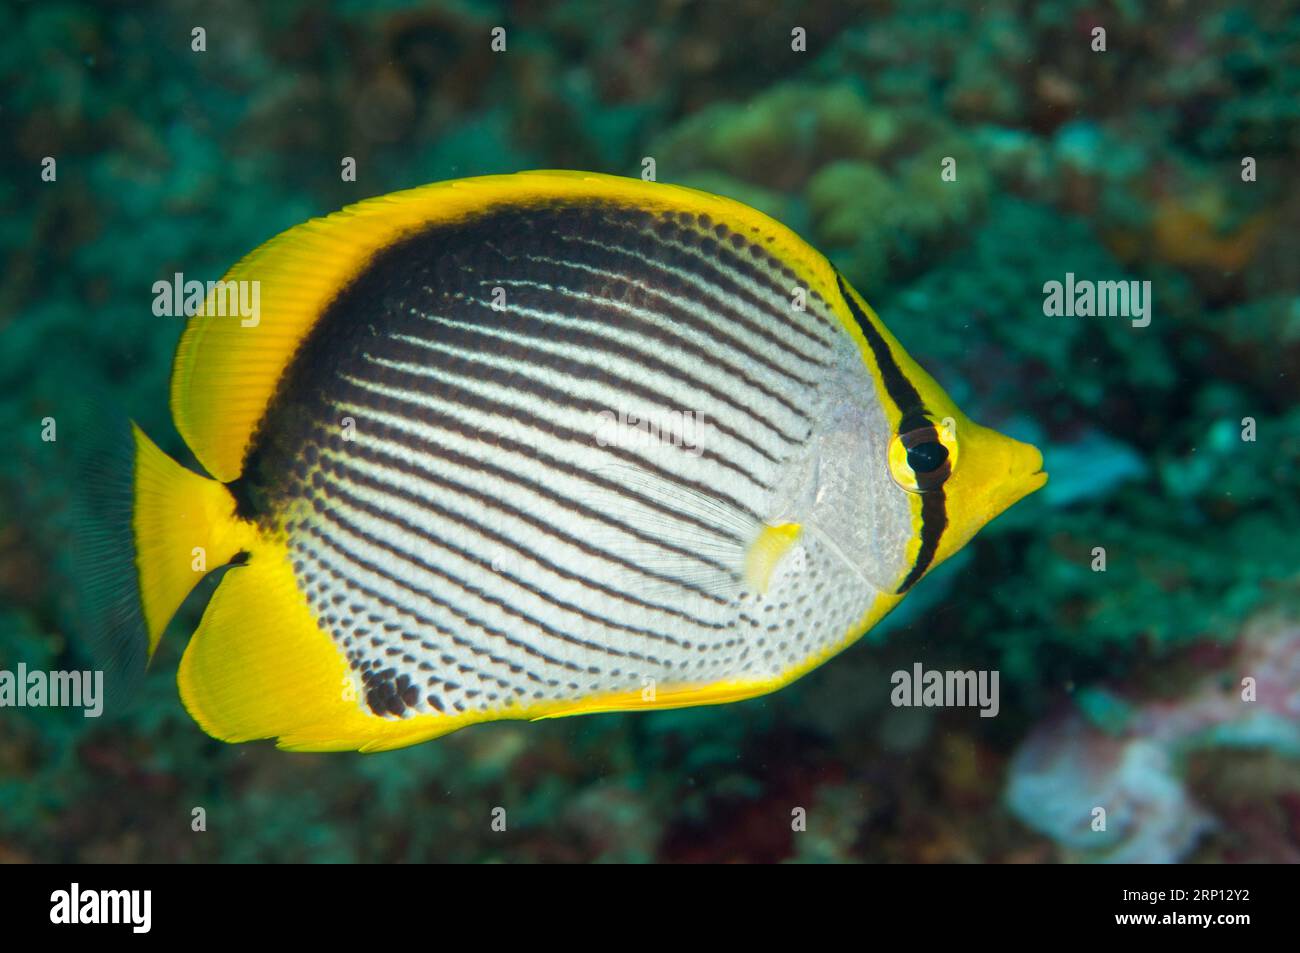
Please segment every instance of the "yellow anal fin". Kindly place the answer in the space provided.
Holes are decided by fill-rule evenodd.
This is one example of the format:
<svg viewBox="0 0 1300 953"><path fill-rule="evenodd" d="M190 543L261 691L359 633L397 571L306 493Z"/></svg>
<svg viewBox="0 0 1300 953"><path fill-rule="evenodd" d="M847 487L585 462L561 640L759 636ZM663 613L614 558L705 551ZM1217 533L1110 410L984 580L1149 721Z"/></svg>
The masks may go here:
<svg viewBox="0 0 1300 953"><path fill-rule="evenodd" d="M372 750L399 747L436 737L469 722L466 718L425 715L404 719L375 716L358 697L345 658L329 634L318 626L294 577L287 553L281 544L262 543L255 547L247 564L230 568L218 587L182 659L178 677L182 699L188 711L207 733L229 743L274 737L281 748L300 750Z"/></svg>
<svg viewBox="0 0 1300 953"><path fill-rule="evenodd" d="M774 572L781 561L796 543L802 532L802 526L796 522L765 526L746 554L744 572L747 588L761 595L769 589Z"/></svg>

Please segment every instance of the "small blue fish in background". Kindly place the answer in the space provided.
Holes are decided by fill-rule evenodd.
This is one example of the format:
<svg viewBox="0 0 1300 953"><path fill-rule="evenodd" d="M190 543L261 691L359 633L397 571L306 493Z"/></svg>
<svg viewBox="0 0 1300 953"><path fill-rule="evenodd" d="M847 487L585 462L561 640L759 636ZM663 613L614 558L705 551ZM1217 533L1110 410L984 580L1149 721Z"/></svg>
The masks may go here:
<svg viewBox="0 0 1300 953"><path fill-rule="evenodd" d="M372 751L411 745L477 722L733 702L772 691L805 674L859 638L990 520L1047 481L1038 450L969 421L824 257L779 223L737 202L685 188L585 173L535 172L444 182L363 202L280 234L238 262L223 281L258 283L261 314L255 322L220 313L213 298L190 320L175 357L170 404L177 427L207 475L182 468L133 426L93 469L95 527L82 554L100 569L87 583L91 635L114 646L120 668L138 676L179 606L207 570L228 566L183 657L178 678L184 705L208 734L232 743L273 737L283 749Z"/></svg>

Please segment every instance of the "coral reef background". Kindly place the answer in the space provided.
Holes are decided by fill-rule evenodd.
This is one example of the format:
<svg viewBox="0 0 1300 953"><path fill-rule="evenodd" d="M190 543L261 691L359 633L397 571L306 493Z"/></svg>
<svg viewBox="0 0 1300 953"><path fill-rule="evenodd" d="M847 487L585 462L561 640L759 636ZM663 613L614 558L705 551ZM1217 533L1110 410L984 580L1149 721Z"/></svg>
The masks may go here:
<svg viewBox="0 0 1300 953"><path fill-rule="evenodd" d="M188 460L164 399L180 319L154 316L152 286L179 271L206 281L279 230L365 197L444 178L551 166L640 175L649 156L659 178L729 195L775 215L833 258L907 348L975 419L1040 443L1053 479L920 585L897 615L835 661L774 696L723 708L484 726L386 756L297 755L209 740L181 709L173 674L206 592L181 609L139 697L93 721L71 710L0 708L0 861L817 861L1300 860L1300 254L1300 14L1292 4L995 0L985 3L614 0L563 2L85 3L51 0L0 6L0 434L0 668L83 669L66 563L70 485L41 429L79 397L107 393L168 451ZM926 668L1000 670L1001 713L891 707L890 672ZM1151 281L1152 321L1045 315L1042 285L1070 273L1089 279ZM1091 830L1093 805L1108 807L1108 831ZM1257 680L1258 701L1242 701L1242 678ZM57 159L57 181L41 180L43 158ZM344 156L356 158L356 182L340 178ZM496 806L508 809L507 831L491 827ZM192 50L193 28L206 30L206 51ZM792 810L803 807L808 829L792 830Z"/></svg>

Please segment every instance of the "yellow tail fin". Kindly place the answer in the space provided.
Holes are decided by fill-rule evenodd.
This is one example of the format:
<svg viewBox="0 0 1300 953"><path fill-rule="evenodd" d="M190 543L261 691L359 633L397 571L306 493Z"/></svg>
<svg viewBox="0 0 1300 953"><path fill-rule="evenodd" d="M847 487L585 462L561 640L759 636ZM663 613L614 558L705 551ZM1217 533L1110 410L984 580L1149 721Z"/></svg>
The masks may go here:
<svg viewBox="0 0 1300 953"><path fill-rule="evenodd" d="M190 471L165 454L136 425L100 420L82 432L78 484L80 494L76 546L81 616L110 682L119 691L140 676L177 609L208 571L228 563L253 540L253 526L236 518L234 497L222 483Z"/></svg>
<svg viewBox="0 0 1300 953"><path fill-rule="evenodd" d="M135 447L133 531L140 597L147 629L149 656L153 654L166 626L187 595L209 570L223 565L251 543L253 529L235 516L235 500L223 484L188 470L162 452L138 427L132 425Z"/></svg>

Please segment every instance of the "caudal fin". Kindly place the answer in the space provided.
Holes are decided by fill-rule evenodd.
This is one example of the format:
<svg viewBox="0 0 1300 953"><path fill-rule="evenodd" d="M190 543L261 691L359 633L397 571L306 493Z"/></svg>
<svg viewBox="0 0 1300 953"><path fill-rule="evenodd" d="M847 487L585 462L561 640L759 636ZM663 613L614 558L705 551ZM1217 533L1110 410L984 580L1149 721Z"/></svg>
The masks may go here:
<svg viewBox="0 0 1300 953"><path fill-rule="evenodd" d="M87 417L70 437L77 442L74 561L78 592L79 622L114 692L128 690L140 679L175 611L207 572L228 562L241 550L250 528L235 517L235 501L224 484L190 471L166 455L134 423L99 413Z"/></svg>

